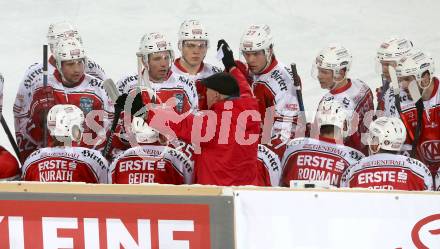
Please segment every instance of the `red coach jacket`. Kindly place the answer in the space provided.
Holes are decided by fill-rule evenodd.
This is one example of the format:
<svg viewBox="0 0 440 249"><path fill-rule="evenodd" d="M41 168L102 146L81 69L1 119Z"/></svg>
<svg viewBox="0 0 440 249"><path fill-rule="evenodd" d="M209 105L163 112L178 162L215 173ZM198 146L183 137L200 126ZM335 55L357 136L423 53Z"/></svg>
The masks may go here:
<svg viewBox="0 0 440 249"><path fill-rule="evenodd" d="M200 153L195 155L195 176L194 183L198 184L227 186L250 185L262 185L261 181L257 173L257 155L261 120L259 116L257 100L254 98L250 88L244 76L239 69L234 68L229 72L237 81L240 91L240 97L221 101L213 104L209 110L216 115L216 121L215 126L208 124L208 115L203 112L196 114L190 114L180 121L175 123L166 118L176 114L170 109L154 108L149 111L147 121L149 125L164 133L163 127L165 123L175 134L179 138L187 142L191 142L192 138L192 132L197 132L203 136L211 132L213 127L215 127L215 133L209 141L204 142L200 142ZM222 115L231 117L229 122L222 119ZM200 124L200 127L193 130L193 126L196 122Z"/></svg>

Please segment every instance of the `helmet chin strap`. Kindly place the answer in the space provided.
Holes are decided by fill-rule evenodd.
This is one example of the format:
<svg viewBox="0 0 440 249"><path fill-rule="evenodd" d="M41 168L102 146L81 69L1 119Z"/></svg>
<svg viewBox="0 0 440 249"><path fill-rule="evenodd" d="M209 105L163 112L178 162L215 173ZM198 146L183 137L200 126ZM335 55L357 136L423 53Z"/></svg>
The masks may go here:
<svg viewBox="0 0 440 249"><path fill-rule="evenodd" d="M266 63L264 67L258 72L255 74L259 74L261 73L269 67L272 61L273 54L270 52L268 52L268 55L266 57ZM266 50L264 50L265 52L266 54Z"/></svg>
<svg viewBox="0 0 440 249"><path fill-rule="evenodd" d="M333 77L333 85L328 89L331 91L337 88L338 84L339 84L344 81L345 78L341 79L343 80L337 81L336 82L335 77Z"/></svg>
<svg viewBox="0 0 440 249"><path fill-rule="evenodd" d="M422 96L425 96L426 92L428 89L432 84L433 80L431 78L430 81L428 85L424 87L422 86L421 81L419 82L418 80L417 83L418 85L421 90L422 90L421 93Z"/></svg>
<svg viewBox="0 0 440 249"><path fill-rule="evenodd" d="M372 155L378 153L380 149L380 145L378 145L376 150L373 150L371 146L368 146L369 154Z"/></svg>

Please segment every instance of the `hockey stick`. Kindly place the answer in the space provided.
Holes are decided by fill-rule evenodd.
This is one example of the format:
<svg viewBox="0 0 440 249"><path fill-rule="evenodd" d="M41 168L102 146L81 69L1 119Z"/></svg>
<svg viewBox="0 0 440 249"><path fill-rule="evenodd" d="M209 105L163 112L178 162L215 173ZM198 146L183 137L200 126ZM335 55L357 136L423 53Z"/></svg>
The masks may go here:
<svg viewBox="0 0 440 249"><path fill-rule="evenodd" d="M412 141L412 146L411 157L414 157L417 149L417 145L419 140L422 127L423 114L424 108L423 100L416 81L412 81L408 86L409 94L410 92L411 97L415 103L416 108L417 112L417 123L413 143Z"/></svg>
<svg viewBox="0 0 440 249"><path fill-rule="evenodd" d="M17 158L21 158L19 156L20 154L18 146L14 139L14 138L7 124L5 119L4 119L3 115L0 114L1 116L1 124L7 136L9 141L12 146Z"/></svg>
<svg viewBox="0 0 440 249"><path fill-rule="evenodd" d="M48 83L48 45L44 43L43 48L43 85L45 90L47 89ZM47 122L47 116L48 110L44 109L42 116L43 138L43 148L47 147L48 139L48 130L46 122ZM49 99L46 95L46 101L49 101Z"/></svg>
<svg viewBox="0 0 440 249"><path fill-rule="evenodd" d="M380 94L376 97L378 97L378 104L376 110L379 110L380 108L379 104L384 102L384 98L385 94L388 90L390 87L391 82L388 82L383 74L381 76L382 86L380 87L381 91ZM383 106L382 107L383 109Z"/></svg>
<svg viewBox="0 0 440 249"><path fill-rule="evenodd" d="M118 104L117 101L120 95L112 79L108 78L110 79L107 79L102 83L105 90L110 98L115 104L115 110L114 117L110 131L110 133L108 139L106 140L104 148L102 152L103 157L105 157L108 155L112 142L114 135L115 130L119 120L120 115L123 109L124 108L120 108L119 102Z"/></svg>
<svg viewBox="0 0 440 249"><path fill-rule="evenodd" d="M291 63L290 67L292 72L293 82L296 89L296 94L299 105L300 115L300 120L304 126L304 128L306 128L307 120L306 121L305 110L302 95L302 85L301 80L297 72L296 63Z"/></svg>

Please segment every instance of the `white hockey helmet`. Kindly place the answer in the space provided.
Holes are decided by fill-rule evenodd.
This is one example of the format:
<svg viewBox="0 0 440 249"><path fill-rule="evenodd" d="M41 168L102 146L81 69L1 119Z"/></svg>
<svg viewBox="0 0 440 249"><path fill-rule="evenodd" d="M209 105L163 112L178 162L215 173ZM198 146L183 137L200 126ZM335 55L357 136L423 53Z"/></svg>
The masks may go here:
<svg viewBox="0 0 440 249"><path fill-rule="evenodd" d="M70 38L74 38L77 39L82 45L82 40L77 28L72 24L66 21L60 21L62 22L58 22L50 24L49 27L47 35L47 39L50 49L50 50L53 55L55 47L59 40L64 39Z"/></svg>
<svg viewBox="0 0 440 249"><path fill-rule="evenodd" d="M349 131L349 115L347 111L344 107L339 101L333 100L323 100L320 104L316 116L316 120L319 128L325 125L331 125L340 128L342 132L343 137L345 138Z"/></svg>
<svg viewBox="0 0 440 249"><path fill-rule="evenodd" d="M335 45L330 45L320 51L316 58L315 63L316 68L328 69L332 70L336 74L340 74L341 69L345 69L347 74L350 69L352 61L352 56L348 49L339 44L333 44Z"/></svg>
<svg viewBox="0 0 440 249"><path fill-rule="evenodd" d="M159 52L165 51L169 51L171 60L172 62L174 59L174 54L171 43L169 41L163 34L155 32L151 33L149 33L144 35L141 39L139 49L137 53L137 57L142 57L145 63L148 62L148 55Z"/></svg>
<svg viewBox="0 0 440 249"><path fill-rule="evenodd" d="M47 125L51 135L58 138L66 138L71 141L75 141L79 142L81 140L83 131L84 115L83 111L77 106L68 104L64 105L59 104L54 106L49 110L47 118Z"/></svg>
<svg viewBox="0 0 440 249"><path fill-rule="evenodd" d="M422 89L429 87L429 85L424 87L421 86L421 80L424 73L429 72L430 74L430 85L435 71L435 67L433 58L429 55L423 52L419 51L420 52L415 52L399 60L396 70L397 77L415 76L417 82Z"/></svg>
<svg viewBox="0 0 440 249"><path fill-rule="evenodd" d="M153 128L148 125L144 120L143 118L139 117L133 117L132 124L132 131L135 136L137 142L140 143L146 143L150 144L159 141L159 132Z"/></svg>
<svg viewBox="0 0 440 249"><path fill-rule="evenodd" d="M184 41L189 40L199 40L206 41L206 45L209 46L209 37L207 32L203 25L197 20L185 20L181 25L179 29L178 36L178 49L182 51L182 46Z"/></svg>
<svg viewBox="0 0 440 249"><path fill-rule="evenodd" d="M77 40L73 38L68 38L70 39L62 39L57 43L55 48L54 55L56 62L57 69L58 69L60 73L62 73L61 66L63 61L78 60L82 59L84 63L84 66L87 62L87 57L84 49L81 43Z"/></svg>
<svg viewBox="0 0 440 249"><path fill-rule="evenodd" d="M409 40L405 38L391 38L381 44L377 51L377 57L376 57L379 62L382 61L393 61L397 63L401 58L409 53L410 53L413 48L413 43Z"/></svg>
<svg viewBox="0 0 440 249"><path fill-rule="evenodd" d="M270 53L270 49L272 49L274 44L273 40L273 36L272 36L270 27L267 25L251 25L246 29L241 38L240 43L240 52L247 52L264 50L266 57L267 61L269 62L271 58L272 54Z"/></svg>
<svg viewBox="0 0 440 249"><path fill-rule="evenodd" d="M406 129L403 123L399 118L393 117L380 117L371 123L369 129L369 144L378 144L379 148L376 152L380 149L391 151L400 151L402 146L406 139Z"/></svg>

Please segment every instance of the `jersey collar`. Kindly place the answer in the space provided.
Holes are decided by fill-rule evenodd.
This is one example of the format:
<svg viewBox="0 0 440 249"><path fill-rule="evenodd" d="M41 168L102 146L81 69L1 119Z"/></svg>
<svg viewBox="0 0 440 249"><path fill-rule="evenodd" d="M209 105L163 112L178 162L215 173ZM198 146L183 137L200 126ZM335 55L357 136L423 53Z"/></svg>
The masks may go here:
<svg viewBox="0 0 440 249"><path fill-rule="evenodd" d="M181 71L185 73L188 73L188 71L182 66L180 62L181 58L177 58L174 62L174 65ZM198 73L199 73L203 70L204 66L204 62L202 61L197 72Z"/></svg>
<svg viewBox="0 0 440 249"><path fill-rule="evenodd" d="M431 100L436 94L437 96L437 93L439 85L439 81L435 76L433 79L434 87L431 95L430 98Z"/></svg>
<svg viewBox="0 0 440 249"><path fill-rule="evenodd" d="M50 64L54 67L56 68L56 61L53 55L51 55L48 60L49 64Z"/></svg>
<svg viewBox="0 0 440 249"><path fill-rule="evenodd" d="M276 58L274 57L276 56L273 56L271 62L269 66L261 72L256 75L260 75L265 74L271 71L274 67L278 65L278 62Z"/></svg>
<svg viewBox="0 0 440 249"><path fill-rule="evenodd" d="M325 142L335 144L337 143L335 139L334 138L330 138L324 137L320 135L319 136L319 140Z"/></svg>
<svg viewBox="0 0 440 249"><path fill-rule="evenodd" d="M352 83L350 79L347 79L347 84L338 88L334 89L329 92L332 94L338 94L343 92L349 89L352 85Z"/></svg>
<svg viewBox="0 0 440 249"><path fill-rule="evenodd" d="M78 86L83 82L85 78L85 74L83 74L79 81L71 86L68 86L64 85L64 82L60 73L58 70L59 69L55 69L53 74L57 81L60 83L65 87L69 88L73 88Z"/></svg>

